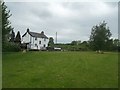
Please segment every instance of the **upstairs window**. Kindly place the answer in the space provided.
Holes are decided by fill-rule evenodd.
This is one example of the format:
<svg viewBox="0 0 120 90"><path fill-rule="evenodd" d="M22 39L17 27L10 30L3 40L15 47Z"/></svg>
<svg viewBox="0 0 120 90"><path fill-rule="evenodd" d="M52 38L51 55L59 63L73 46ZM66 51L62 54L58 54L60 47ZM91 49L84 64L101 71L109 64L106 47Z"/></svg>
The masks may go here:
<svg viewBox="0 0 120 90"><path fill-rule="evenodd" d="M46 41L46 38L44 38L44 41Z"/></svg>
<svg viewBox="0 0 120 90"><path fill-rule="evenodd" d="M41 44L41 41L39 41L39 44Z"/></svg>
<svg viewBox="0 0 120 90"><path fill-rule="evenodd" d="M37 37L35 37L35 40L37 40Z"/></svg>

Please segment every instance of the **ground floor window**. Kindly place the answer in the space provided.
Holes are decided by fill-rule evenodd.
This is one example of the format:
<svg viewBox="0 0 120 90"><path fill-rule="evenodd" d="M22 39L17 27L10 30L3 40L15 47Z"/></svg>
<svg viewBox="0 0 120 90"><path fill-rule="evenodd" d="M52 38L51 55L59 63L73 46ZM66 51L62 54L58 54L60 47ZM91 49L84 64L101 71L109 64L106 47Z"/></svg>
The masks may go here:
<svg viewBox="0 0 120 90"><path fill-rule="evenodd" d="M35 45L37 48L38 50L38 45L36 43Z"/></svg>
<svg viewBox="0 0 120 90"><path fill-rule="evenodd" d="M46 47L45 43L44 46L45 47Z"/></svg>
<svg viewBox="0 0 120 90"><path fill-rule="evenodd" d="M39 44L41 44L41 41L39 41Z"/></svg>
<svg viewBox="0 0 120 90"><path fill-rule="evenodd" d="M37 44L34 45L37 46Z"/></svg>

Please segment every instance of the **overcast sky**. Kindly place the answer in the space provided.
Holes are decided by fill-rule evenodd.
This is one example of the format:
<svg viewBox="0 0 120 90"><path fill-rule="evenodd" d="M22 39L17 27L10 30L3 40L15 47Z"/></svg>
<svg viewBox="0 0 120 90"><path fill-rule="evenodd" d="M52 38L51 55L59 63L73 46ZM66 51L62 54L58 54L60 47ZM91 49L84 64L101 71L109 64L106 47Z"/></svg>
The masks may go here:
<svg viewBox="0 0 120 90"><path fill-rule="evenodd" d="M48 37L53 37L55 40L55 34L57 31L58 35L58 42L61 43L68 43L74 40L79 40L83 41L85 40L89 40L90 32L91 34L91 29L94 25L98 24L104 20L107 22L107 27L108 25L110 29L112 34L112 38L118 38L118 3L116 2L106 2L100 1L98 2L50 2L8 2L6 3L12 14L12 15L10 18L10 20L15 32L20 31L21 35L23 35L26 31L27 27L28 28L33 32L38 32L39 34L42 30Z"/></svg>

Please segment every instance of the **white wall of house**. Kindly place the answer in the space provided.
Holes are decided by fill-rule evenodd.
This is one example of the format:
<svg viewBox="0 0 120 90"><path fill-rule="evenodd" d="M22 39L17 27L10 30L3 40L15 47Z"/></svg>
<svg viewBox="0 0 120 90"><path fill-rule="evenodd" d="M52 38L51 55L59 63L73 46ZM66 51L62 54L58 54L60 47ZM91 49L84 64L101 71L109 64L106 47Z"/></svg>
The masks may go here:
<svg viewBox="0 0 120 90"><path fill-rule="evenodd" d="M47 39L41 38L37 38L37 41L34 36L33 38L32 36L31 43L31 49L42 49L47 47L48 45L49 40ZM44 48L44 46L45 46L45 47Z"/></svg>
<svg viewBox="0 0 120 90"><path fill-rule="evenodd" d="M23 37L22 38L22 43L29 43L30 41L30 37L31 37L28 33Z"/></svg>
<svg viewBox="0 0 120 90"><path fill-rule="evenodd" d="M28 33L22 38L22 43L30 43L28 46L30 49L39 49L40 50L40 49L46 49L46 47L48 46L49 39L46 39L46 38L39 38L37 37L37 39L36 38L31 36L31 35L29 35ZM30 42L31 42L31 43Z"/></svg>

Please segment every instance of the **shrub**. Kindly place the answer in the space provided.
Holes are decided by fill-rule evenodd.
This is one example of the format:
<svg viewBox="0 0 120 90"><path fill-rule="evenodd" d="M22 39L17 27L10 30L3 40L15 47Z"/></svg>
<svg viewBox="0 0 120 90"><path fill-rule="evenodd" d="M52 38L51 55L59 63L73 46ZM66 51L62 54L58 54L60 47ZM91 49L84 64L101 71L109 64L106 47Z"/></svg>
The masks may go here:
<svg viewBox="0 0 120 90"><path fill-rule="evenodd" d="M17 52L21 50L20 45L16 43L10 42L5 42L7 43L3 43L5 44L1 46L3 46L2 49L3 52Z"/></svg>

